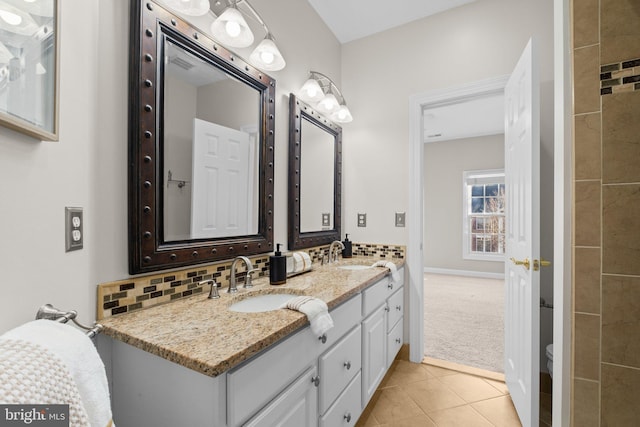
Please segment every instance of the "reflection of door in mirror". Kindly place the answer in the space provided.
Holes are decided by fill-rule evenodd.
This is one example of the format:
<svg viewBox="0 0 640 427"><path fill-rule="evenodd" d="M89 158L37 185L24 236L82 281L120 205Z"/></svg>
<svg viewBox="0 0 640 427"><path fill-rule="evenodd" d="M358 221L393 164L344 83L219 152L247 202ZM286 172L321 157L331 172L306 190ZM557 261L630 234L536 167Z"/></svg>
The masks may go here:
<svg viewBox="0 0 640 427"><path fill-rule="evenodd" d="M165 184L163 188L164 230L164 241L173 241L197 238L210 238L252 235L258 233L258 200L259 136L256 132L260 117L260 95L258 91L235 79L193 53L188 52L178 45L168 41L165 43L164 104L164 135L163 144ZM167 179L170 170L174 180L184 180L188 185L179 186Z"/></svg>
<svg viewBox="0 0 640 427"><path fill-rule="evenodd" d="M302 233L329 230L334 229L334 197L335 137L303 117L301 121L301 144L300 209L300 230ZM328 213L328 223L325 221Z"/></svg>
<svg viewBox="0 0 640 427"><path fill-rule="evenodd" d="M256 194L257 188L254 175L256 157L250 134L201 120L195 119L194 124L191 223L191 238L204 238L253 234L257 232L257 218L250 215L252 201Z"/></svg>

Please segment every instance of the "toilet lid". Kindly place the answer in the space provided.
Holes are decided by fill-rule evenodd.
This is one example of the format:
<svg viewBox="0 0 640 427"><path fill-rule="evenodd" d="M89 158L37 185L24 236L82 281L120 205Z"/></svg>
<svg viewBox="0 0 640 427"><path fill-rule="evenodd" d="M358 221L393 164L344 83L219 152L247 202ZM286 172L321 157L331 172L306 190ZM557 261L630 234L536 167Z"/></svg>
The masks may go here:
<svg viewBox="0 0 640 427"><path fill-rule="evenodd" d="M553 358L553 344L550 344L546 346L546 354L548 358L552 360Z"/></svg>

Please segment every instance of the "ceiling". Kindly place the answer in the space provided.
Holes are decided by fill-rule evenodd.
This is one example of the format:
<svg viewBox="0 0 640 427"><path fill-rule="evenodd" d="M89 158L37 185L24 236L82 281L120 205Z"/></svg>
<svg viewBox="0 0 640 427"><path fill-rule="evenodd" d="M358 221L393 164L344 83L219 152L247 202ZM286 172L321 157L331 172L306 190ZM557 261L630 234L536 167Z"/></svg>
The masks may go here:
<svg viewBox="0 0 640 427"><path fill-rule="evenodd" d="M342 44L377 33L432 15L473 2L478 0L312 0L308 1ZM503 96L501 94L432 108L424 111L424 142L435 142L487 135L500 134L504 132Z"/></svg>
<svg viewBox="0 0 640 427"><path fill-rule="evenodd" d="M371 35L428 16L472 2L477 0L358 0L308 0L312 6L342 44L344 43Z"/></svg>
<svg viewBox="0 0 640 427"><path fill-rule="evenodd" d="M481 136L500 134L504 133L504 97L502 93L486 96L452 104L425 109L423 113L424 131L424 142L434 142Z"/></svg>

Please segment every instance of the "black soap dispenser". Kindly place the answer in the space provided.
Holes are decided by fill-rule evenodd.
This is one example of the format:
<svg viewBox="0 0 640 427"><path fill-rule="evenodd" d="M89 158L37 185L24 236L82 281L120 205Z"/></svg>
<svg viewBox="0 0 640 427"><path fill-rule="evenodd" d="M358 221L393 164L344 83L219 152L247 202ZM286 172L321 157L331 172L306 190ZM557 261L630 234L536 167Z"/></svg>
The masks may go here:
<svg viewBox="0 0 640 427"><path fill-rule="evenodd" d="M277 244L277 248L275 254L269 257L270 281L270 285L278 285L285 284L287 275L286 256L282 255L280 251L280 244Z"/></svg>
<svg viewBox="0 0 640 427"><path fill-rule="evenodd" d="M345 235L345 240L342 242L344 246L344 248L342 251L342 257L345 258L351 258L352 256L352 243L348 238L348 234Z"/></svg>

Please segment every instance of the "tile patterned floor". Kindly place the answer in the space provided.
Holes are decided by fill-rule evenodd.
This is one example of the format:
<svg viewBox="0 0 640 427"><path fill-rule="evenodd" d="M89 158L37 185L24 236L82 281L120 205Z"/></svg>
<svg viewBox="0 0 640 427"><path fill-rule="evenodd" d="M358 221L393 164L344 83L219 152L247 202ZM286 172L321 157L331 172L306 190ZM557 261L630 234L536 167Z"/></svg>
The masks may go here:
<svg viewBox="0 0 640 427"><path fill-rule="evenodd" d="M426 364L416 364L401 360L396 360L378 389L356 425L358 427L390 426L397 427L492 427L521 427L516 412L504 383Z"/></svg>

